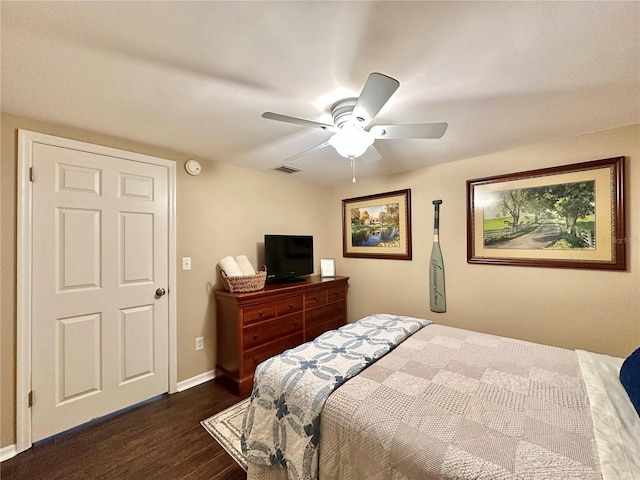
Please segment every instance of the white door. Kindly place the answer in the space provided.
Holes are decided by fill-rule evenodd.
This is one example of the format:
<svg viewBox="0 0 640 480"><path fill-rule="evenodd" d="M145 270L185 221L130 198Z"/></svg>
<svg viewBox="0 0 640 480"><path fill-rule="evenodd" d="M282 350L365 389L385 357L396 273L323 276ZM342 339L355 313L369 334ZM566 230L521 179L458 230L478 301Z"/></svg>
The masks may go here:
<svg viewBox="0 0 640 480"><path fill-rule="evenodd" d="M33 403L31 415L32 441L36 441L168 391L168 295L157 295L168 289L168 229L169 213L167 168L106 155L34 142L32 154L34 171L33 194L33 224L31 372Z"/></svg>

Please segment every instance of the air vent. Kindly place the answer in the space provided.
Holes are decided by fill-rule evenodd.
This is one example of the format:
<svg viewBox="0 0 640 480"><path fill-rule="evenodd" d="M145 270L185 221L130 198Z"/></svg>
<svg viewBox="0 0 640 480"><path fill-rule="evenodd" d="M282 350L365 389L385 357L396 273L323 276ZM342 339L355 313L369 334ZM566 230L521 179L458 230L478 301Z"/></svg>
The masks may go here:
<svg viewBox="0 0 640 480"><path fill-rule="evenodd" d="M275 170L288 174L292 174L297 172L304 171L300 168L285 164L281 165L281 166L274 169Z"/></svg>

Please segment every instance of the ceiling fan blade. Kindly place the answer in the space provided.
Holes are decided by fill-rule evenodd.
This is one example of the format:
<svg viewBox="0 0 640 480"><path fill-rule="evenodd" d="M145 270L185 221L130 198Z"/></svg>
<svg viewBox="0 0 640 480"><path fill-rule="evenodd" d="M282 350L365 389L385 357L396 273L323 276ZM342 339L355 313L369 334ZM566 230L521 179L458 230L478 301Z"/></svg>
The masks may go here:
<svg viewBox="0 0 640 480"><path fill-rule="evenodd" d="M399 82L394 78L375 72L370 74L365 84L354 108L351 119L355 124L369 124L399 87Z"/></svg>
<svg viewBox="0 0 640 480"><path fill-rule="evenodd" d="M313 151L318 150L330 145L329 141L328 140L318 145L313 146L285 159L284 162L285 163L295 160L304 155Z"/></svg>
<svg viewBox="0 0 640 480"><path fill-rule="evenodd" d="M338 131L334 125L325 124L317 122L289 116L275 113L271 112L264 112L262 115L263 118L285 122L307 127L315 128L319 128L324 130L333 131Z"/></svg>
<svg viewBox="0 0 640 480"><path fill-rule="evenodd" d="M366 164L371 164L378 161L383 158L382 157L382 156L373 145L372 145L367 148L367 149L364 154L360 157L359 158Z"/></svg>
<svg viewBox="0 0 640 480"><path fill-rule="evenodd" d="M409 124L381 125L376 125L371 127L370 131L376 139L403 139L418 138L433 139L442 138L448 127L448 123L441 123Z"/></svg>

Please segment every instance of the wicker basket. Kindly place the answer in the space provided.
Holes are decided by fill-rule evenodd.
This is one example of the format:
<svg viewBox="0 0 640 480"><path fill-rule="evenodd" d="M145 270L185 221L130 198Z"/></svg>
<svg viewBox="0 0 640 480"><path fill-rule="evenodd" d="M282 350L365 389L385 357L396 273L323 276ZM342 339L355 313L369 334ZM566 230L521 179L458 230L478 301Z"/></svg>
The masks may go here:
<svg viewBox="0 0 640 480"><path fill-rule="evenodd" d="M245 293L257 291L263 289L265 285L267 273L266 266L263 265L255 275L239 276L227 276L226 272L221 269L220 272L223 284L226 290L232 293Z"/></svg>

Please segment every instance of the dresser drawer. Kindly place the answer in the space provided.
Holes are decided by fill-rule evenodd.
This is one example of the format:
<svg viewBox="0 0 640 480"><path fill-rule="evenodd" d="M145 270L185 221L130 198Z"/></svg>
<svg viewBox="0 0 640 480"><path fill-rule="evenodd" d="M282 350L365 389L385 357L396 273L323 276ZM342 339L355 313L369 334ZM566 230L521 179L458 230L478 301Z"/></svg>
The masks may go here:
<svg viewBox="0 0 640 480"><path fill-rule="evenodd" d="M249 349L277 338L302 330L303 326L303 313L300 312L289 315L281 316L262 322L253 323L243 328L243 349Z"/></svg>
<svg viewBox="0 0 640 480"><path fill-rule="evenodd" d="M308 329L320 324L322 324L334 319L340 318L344 318L345 312L344 303L336 303L310 309L306 312L305 321L305 328Z"/></svg>
<svg viewBox="0 0 640 480"><path fill-rule="evenodd" d="M329 289L327 292L328 303L336 302L339 301L343 301L346 297L346 289L343 287L339 287L337 288Z"/></svg>
<svg viewBox="0 0 640 480"><path fill-rule="evenodd" d="M301 331L291 335L262 345L245 351L243 355L243 364L242 375L253 375L255 369L258 364L271 357L279 354L290 348L300 345L303 341L303 333Z"/></svg>
<svg viewBox="0 0 640 480"><path fill-rule="evenodd" d="M326 291L319 291L315 292L307 293L304 296L304 300L305 308L307 309L326 304L327 302L327 298Z"/></svg>
<svg viewBox="0 0 640 480"><path fill-rule="evenodd" d="M260 321L266 320L272 318L276 316L277 309L275 301L271 302L268 302L252 305L247 306L243 308L243 313L244 325L255 322Z"/></svg>
<svg viewBox="0 0 640 480"><path fill-rule="evenodd" d="M277 306L276 310L278 315L285 315L291 313L298 312L302 311L303 307L303 295L297 295L299 296L289 297L284 299L278 300L276 304Z"/></svg>

